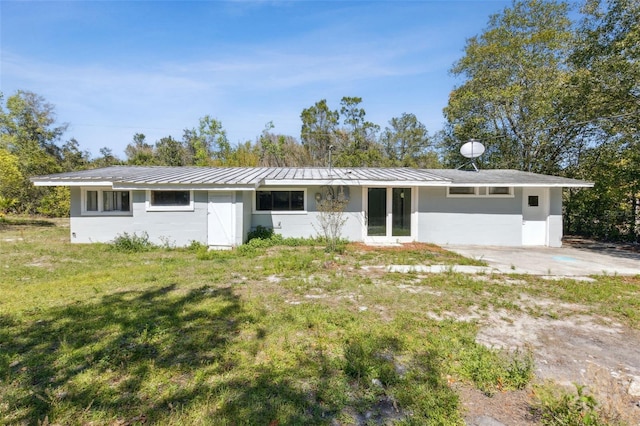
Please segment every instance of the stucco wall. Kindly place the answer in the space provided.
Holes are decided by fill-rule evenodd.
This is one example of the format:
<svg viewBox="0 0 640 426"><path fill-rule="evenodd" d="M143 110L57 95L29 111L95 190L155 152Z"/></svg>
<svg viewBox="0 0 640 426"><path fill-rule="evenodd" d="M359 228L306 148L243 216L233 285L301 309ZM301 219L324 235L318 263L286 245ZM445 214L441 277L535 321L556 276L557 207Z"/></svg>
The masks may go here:
<svg viewBox="0 0 640 426"><path fill-rule="evenodd" d="M514 197L505 198L481 197L461 198L446 197L446 188L421 188L419 192L418 219L418 241L439 244L465 244L519 246L522 242L522 191L516 187Z"/></svg>
<svg viewBox="0 0 640 426"><path fill-rule="evenodd" d="M192 240L207 244L207 191L194 191L194 211L147 211L145 203L145 191L132 191L132 215L126 216L94 215L81 215L81 189L74 186L71 190L72 211L70 223L71 241L80 243L103 242L108 242L125 233L141 235L145 231L153 243L158 244L166 243L177 246L187 246Z"/></svg>
<svg viewBox="0 0 640 426"><path fill-rule="evenodd" d="M417 241L441 244L465 244L517 246L522 245L522 189L516 187L514 197L504 198L483 197L457 198L446 197L446 187L419 188L417 221L418 225ZM208 192L204 191L194 191L194 211L146 211L145 191L132 191L132 214L127 216L81 215L81 188L71 187L71 241L80 243L107 242L124 233L147 233L152 242L159 244L167 243L177 246L188 245L192 240L207 244L208 221L207 216ZM254 212L255 191L235 192L236 245L245 242L249 231L260 225L271 228L285 237L315 237L321 234L315 197L316 192L322 192L322 187L306 187L306 211L300 213ZM354 241L362 241L364 228L362 187L349 187L349 202L344 213L346 220L341 233L342 237ZM562 237L562 189L552 187L549 191L549 215L548 219L549 245L560 246Z"/></svg>
<svg viewBox="0 0 640 426"><path fill-rule="evenodd" d="M319 212L316 205L315 194L322 191L321 187L314 186L305 188L307 212L288 212L284 213L272 212L256 212L252 210L251 226L253 230L258 226L273 228L275 232L285 237L317 237L322 231L318 221ZM349 187L349 202L346 207L344 215L346 221L342 229L341 236L352 241L362 241L363 216L362 211L362 190L358 187ZM250 207L254 209L254 201L252 197ZM255 192L250 195L255 198Z"/></svg>
<svg viewBox="0 0 640 426"><path fill-rule="evenodd" d="M563 231L562 208L562 188L550 188L549 192L550 200L550 205L548 221L549 242L549 246L554 247L561 247L562 243Z"/></svg>

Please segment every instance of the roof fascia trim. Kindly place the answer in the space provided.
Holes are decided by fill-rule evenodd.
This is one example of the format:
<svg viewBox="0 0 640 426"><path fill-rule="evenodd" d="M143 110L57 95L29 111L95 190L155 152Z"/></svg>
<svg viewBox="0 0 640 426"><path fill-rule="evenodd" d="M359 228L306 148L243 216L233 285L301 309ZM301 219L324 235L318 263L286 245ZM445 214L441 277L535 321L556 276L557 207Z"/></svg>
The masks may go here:
<svg viewBox="0 0 640 426"><path fill-rule="evenodd" d="M124 182L115 182L113 185L113 189L124 190L185 190L211 191L255 191L257 185L226 185L204 184L168 184L164 183L156 184L143 184Z"/></svg>
<svg viewBox="0 0 640 426"><path fill-rule="evenodd" d="M334 186L338 185L345 186L376 186L380 187L399 186L407 187L438 186L446 186L450 184L450 180L434 181L409 181L402 180L388 181L356 179L351 180L339 179L321 179L316 180L306 179L288 179L284 180L272 179L265 179L262 185L265 186Z"/></svg>
<svg viewBox="0 0 640 426"><path fill-rule="evenodd" d="M112 186L113 181L103 181L105 180L97 181L86 181L68 180L32 180L34 186L58 186L81 187L87 187Z"/></svg>
<svg viewBox="0 0 640 426"><path fill-rule="evenodd" d="M496 182L494 183L478 183L469 182L465 183L452 183L446 186L455 187L467 187L471 186L476 187L494 187L498 186L519 187L545 187L562 188L566 187L585 188L590 188L594 186L594 183L590 182L562 183L533 183L529 184L521 183L507 183L509 182L501 183Z"/></svg>

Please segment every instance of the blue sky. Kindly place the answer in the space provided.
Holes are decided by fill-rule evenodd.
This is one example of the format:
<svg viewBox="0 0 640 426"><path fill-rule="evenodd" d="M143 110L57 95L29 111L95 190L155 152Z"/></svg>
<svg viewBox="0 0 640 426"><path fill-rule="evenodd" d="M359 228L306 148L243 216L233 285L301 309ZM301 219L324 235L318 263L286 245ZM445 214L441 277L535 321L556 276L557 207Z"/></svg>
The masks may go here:
<svg viewBox="0 0 640 426"><path fill-rule="evenodd" d="M300 137L300 112L323 98L336 110L343 96L361 96L368 119L384 128L390 119L406 112L415 114L433 134L443 127L442 111L456 82L447 70L462 56L466 39L483 31L491 14L500 13L511 1L230 1L130 1L18 2L0 1L0 89L6 98L19 89L37 92L56 107L58 121L70 124L63 141L75 137L83 148L97 156L101 147L110 147L120 158L135 132L144 133L149 143L169 135L180 140L184 129L197 126L199 118L208 115L221 121L231 144L256 139L269 121L274 122L274 132Z"/></svg>

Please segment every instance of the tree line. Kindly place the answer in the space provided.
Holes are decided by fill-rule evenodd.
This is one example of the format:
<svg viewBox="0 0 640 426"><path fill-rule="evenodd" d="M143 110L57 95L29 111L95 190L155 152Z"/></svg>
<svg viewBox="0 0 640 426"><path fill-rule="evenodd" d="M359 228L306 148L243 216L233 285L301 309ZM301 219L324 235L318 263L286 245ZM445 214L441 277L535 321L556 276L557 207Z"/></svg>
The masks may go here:
<svg viewBox="0 0 640 426"><path fill-rule="evenodd" d="M640 58L640 3L636 0L586 0L573 15L569 2L542 0L516 0L500 13L490 16L485 30L467 40L462 57L452 65L451 73L462 82L451 91L445 111L445 128L431 135L414 114L406 113L390 119L385 129L367 120L361 97L343 97L338 106L331 106L323 99L302 111L300 137L278 134L270 122L255 140L231 145L221 122L207 115L199 119L198 127L184 129L181 140L168 136L150 143L142 133L136 133L125 150L126 159L117 158L109 148L102 148L98 158L91 158L75 139L61 142L67 126L55 123L54 107L38 95L27 91L16 92L0 108L0 212L62 214L69 194L62 189L34 188L28 181L29 176L117 164L185 166L328 166L329 158L334 166L458 167L462 161L457 151L462 143L472 138L481 140L488 149L478 161L480 168L509 168L591 180L597 184L592 190L565 190L565 232L613 240L639 241L640 183Z"/></svg>

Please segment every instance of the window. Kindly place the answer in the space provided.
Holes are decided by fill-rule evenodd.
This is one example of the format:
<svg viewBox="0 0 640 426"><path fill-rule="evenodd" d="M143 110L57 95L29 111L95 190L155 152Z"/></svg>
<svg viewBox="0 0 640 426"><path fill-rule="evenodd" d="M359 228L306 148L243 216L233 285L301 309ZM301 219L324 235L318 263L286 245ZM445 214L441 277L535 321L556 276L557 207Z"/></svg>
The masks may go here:
<svg viewBox="0 0 640 426"><path fill-rule="evenodd" d="M157 190L155 191L147 191L146 202L146 211L194 211L194 202L193 191L189 190Z"/></svg>
<svg viewBox="0 0 640 426"><path fill-rule="evenodd" d="M510 189L510 187L489 187L488 190L488 194L491 195L509 195L511 194Z"/></svg>
<svg viewBox="0 0 640 426"><path fill-rule="evenodd" d="M98 211L98 191L86 191L86 211Z"/></svg>
<svg viewBox="0 0 640 426"><path fill-rule="evenodd" d="M83 214L130 214L131 210L130 193L129 191L114 191L106 188L104 189L98 189L84 190L82 194L83 198L82 211Z"/></svg>
<svg viewBox="0 0 640 426"><path fill-rule="evenodd" d="M151 206L188 206L190 203L190 191L151 191Z"/></svg>
<svg viewBox="0 0 640 426"><path fill-rule="evenodd" d="M450 187L448 188L449 192L448 191L449 195L475 195L475 188L473 187Z"/></svg>
<svg viewBox="0 0 640 426"><path fill-rule="evenodd" d="M535 195L536 196L532 195L528 196L528 206L533 207L538 207L539 205L539 196Z"/></svg>
<svg viewBox="0 0 640 426"><path fill-rule="evenodd" d="M304 191L301 190L297 191L256 191L256 211L305 211L304 195Z"/></svg>
<svg viewBox="0 0 640 426"><path fill-rule="evenodd" d="M130 211L129 192L127 191L103 191L103 211Z"/></svg>
<svg viewBox="0 0 640 426"><path fill-rule="evenodd" d="M458 198L466 197L468 198L472 197L483 198L483 197L490 198L510 198L514 197L513 187L505 186L474 187L469 186L459 187L453 186L447 188L447 197Z"/></svg>

